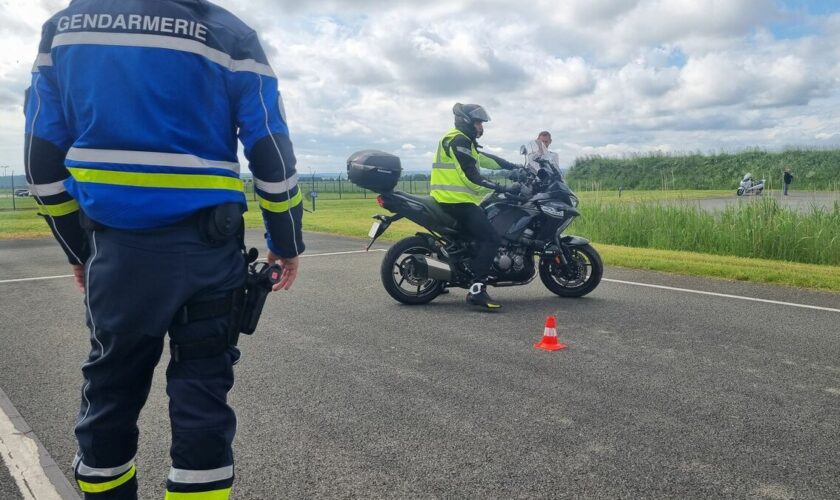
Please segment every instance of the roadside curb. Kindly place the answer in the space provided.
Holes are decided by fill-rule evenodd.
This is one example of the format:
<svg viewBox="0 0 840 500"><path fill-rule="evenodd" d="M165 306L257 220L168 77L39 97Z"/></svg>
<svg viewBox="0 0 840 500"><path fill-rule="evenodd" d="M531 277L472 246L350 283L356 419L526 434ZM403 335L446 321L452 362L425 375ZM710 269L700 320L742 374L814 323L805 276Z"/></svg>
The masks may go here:
<svg viewBox="0 0 840 500"><path fill-rule="evenodd" d="M46 449L20 414L13 405L4 391L0 387L0 411L2 411L8 416L17 432L26 436L30 439L37 445L40 464L43 469L46 476L49 480L62 500L80 500L76 490L67 479Z"/></svg>

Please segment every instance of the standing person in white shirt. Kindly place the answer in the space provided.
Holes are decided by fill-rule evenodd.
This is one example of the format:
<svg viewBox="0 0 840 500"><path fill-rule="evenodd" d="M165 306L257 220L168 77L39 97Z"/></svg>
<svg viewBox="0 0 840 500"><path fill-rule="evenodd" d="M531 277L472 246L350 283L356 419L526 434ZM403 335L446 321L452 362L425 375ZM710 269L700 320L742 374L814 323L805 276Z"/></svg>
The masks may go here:
<svg viewBox="0 0 840 500"><path fill-rule="evenodd" d="M541 131L536 139L530 142L527 147L527 166L536 172L540 169L540 165L537 160L543 160L549 162L559 173L559 156L554 152L549 149L552 140L550 132L546 131Z"/></svg>

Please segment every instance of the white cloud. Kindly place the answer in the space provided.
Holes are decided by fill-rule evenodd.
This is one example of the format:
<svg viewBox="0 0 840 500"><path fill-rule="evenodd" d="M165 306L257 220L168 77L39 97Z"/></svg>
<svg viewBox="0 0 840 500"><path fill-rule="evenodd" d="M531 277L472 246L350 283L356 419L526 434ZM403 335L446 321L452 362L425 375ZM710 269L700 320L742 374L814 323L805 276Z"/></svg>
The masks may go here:
<svg viewBox="0 0 840 500"><path fill-rule="evenodd" d="M492 150L516 161L519 146L544 128L553 131L555 146L566 163L583 154L626 154L636 151L737 149L751 146L778 148L795 144L828 144L840 129L840 14L818 17L779 8L774 0L536 0L528 4L507 0L444 2L411 0L396 3L383 0L296 2L288 0L219 1L258 30L279 78L301 170L342 171L344 159L354 150L374 147L399 154L408 169L427 168L438 138L452 125L451 107L455 101L482 103L493 118L482 141ZM0 3L0 41L0 164L21 165L22 96L37 48L41 22L66 2L52 0ZM777 37L772 30L780 23L805 33L800 37Z"/></svg>

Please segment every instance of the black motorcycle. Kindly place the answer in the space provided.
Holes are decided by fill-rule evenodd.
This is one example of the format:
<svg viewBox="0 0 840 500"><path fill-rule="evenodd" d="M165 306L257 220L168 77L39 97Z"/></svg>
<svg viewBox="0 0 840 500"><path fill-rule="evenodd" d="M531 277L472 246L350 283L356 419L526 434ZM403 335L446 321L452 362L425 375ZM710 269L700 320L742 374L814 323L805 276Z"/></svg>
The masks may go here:
<svg viewBox="0 0 840 500"><path fill-rule="evenodd" d="M502 244L497 252L487 284L499 287L525 285L533 281L537 273L548 290L562 297L582 297L596 288L602 278L603 266L600 256L585 238L562 234L578 215L578 199L563 180L561 173L550 165L544 164L538 168L523 168L510 173L516 193L490 194L480 203L494 227L502 237ZM395 221L406 218L428 230L398 241L387 252L381 265L381 279L385 289L397 301L407 304L424 304L434 299L447 287L469 288L472 275L468 266L476 248L469 235L463 233L456 220L443 211L434 199L393 190L401 172L399 157L376 151L361 151L348 159L348 176L351 182L378 193L377 203L396 215L378 215L369 234L371 241L368 249Z"/></svg>

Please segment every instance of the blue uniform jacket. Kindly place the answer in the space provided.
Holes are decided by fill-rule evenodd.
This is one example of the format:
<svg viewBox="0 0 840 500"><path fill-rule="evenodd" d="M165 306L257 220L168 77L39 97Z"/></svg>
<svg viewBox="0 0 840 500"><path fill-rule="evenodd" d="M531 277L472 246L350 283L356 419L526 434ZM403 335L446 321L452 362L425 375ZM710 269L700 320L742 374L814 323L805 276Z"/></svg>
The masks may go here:
<svg viewBox="0 0 840 500"><path fill-rule="evenodd" d="M79 207L92 219L114 229L140 230L172 224L203 208L227 202L246 203L237 155L237 139L241 142L252 173L267 230L267 246L279 256L294 257L304 250L301 232L302 206L294 155L276 77L254 31L227 11L205 0L75 0L45 24L26 99L25 163L29 185L42 213L73 264L86 261L85 239L77 218Z"/></svg>

